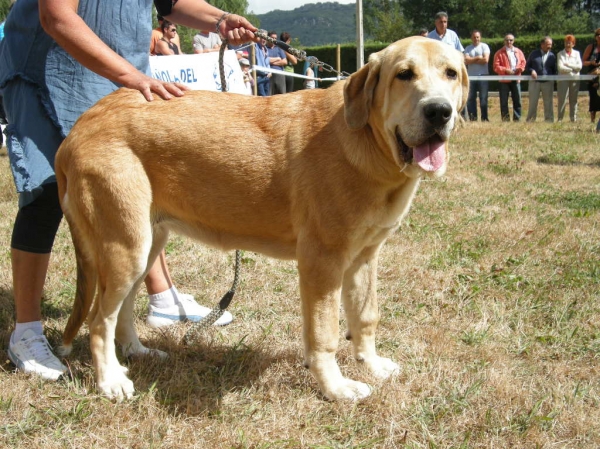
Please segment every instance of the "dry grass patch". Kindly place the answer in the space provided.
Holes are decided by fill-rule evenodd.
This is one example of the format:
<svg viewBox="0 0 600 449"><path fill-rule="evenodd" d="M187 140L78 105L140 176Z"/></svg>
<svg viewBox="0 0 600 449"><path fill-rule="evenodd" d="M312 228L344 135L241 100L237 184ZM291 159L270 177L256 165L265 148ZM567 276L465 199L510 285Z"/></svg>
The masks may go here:
<svg viewBox="0 0 600 449"><path fill-rule="evenodd" d="M423 182L409 217L382 250L379 275L379 293L382 316L378 342L381 354L402 363L402 373L390 381L374 384L352 359L349 344L340 336L339 363L346 374L375 386L372 396L359 403L333 403L324 400L303 364L296 265L245 252L241 285L231 308L236 318L232 325L207 331L192 348L180 344L188 325L154 332L144 324L147 301L141 291L136 311L137 325L143 341L170 354L169 360L138 359L127 362L138 393L134 400L115 404L95 394L86 328L76 340L73 355L67 360L74 380L48 384L12 371L5 352L13 323L9 242L16 201L5 155L0 160L0 233L5 249L0 255L0 422L0 446L16 448L97 447L298 448L597 447L600 436L600 257L600 140L584 112L578 123L502 123L497 116L497 99L491 99L492 123L467 123L453 140L451 165L445 179ZM233 258L173 235L167 249L171 271L180 290L196 294L202 303L214 305L231 283ZM74 257L67 229L62 226L57 241L45 294L44 313L49 340L57 344L69 313L75 283ZM588 109L582 98L581 112Z"/></svg>

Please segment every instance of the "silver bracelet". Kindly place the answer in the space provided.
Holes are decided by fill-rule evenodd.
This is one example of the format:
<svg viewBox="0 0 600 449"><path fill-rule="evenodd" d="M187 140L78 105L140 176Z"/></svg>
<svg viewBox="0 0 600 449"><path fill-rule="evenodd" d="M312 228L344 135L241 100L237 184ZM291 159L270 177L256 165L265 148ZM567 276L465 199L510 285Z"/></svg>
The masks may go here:
<svg viewBox="0 0 600 449"><path fill-rule="evenodd" d="M231 13L227 12L225 12L220 18L217 23L215 28L218 35L222 38L224 38L220 31L220 27L222 23Z"/></svg>

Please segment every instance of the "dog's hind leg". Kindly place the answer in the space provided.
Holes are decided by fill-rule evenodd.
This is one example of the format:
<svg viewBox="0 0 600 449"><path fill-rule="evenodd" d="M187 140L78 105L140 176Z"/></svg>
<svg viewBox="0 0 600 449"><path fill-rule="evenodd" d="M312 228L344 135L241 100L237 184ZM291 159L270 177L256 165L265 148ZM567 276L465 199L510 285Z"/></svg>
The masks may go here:
<svg viewBox="0 0 600 449"><path fill-rule="evenodd" d="M109 397L119 399L132 397L134 390L133 382L126 376L126 370L118 361L115 350L116 331L119 319L131 312L132 306L122 306L132 302L146 269L148 257L148 249L133 249L130 245L116 244L112 242L101 249L100 254L111 254L107 257L100 261L98 295L91 313L89 325L90 333L90 344L96 371L98 389L105 395ZM135 330L129 329L135 336L128 334L129 338L137 340Z"/></svg>
<svg viewBox="0 0 600 449"><path fill-rule="evenodd" d="M167 357L167 353L156 349L150 349L144 346L140 341L133 322L133 312L136 294L141 283L167 242L168 236L168 230L155 225L152 242L152 247L149 253L147 265L145 273L138 281L124 302L119 313L116 330L116 339L122 346L122 352L125 357L130 357L148 355L158 356L162 358Z"/></svg>
<svg viewBox="0 0 600 449"><path fill-rule="evenodd" d="M362 399L370 394L370 389L368 385L343 377L335 357L338 345L339 334L339 304L343 272L342 267L343 257L336 253L315 245L314 241L308 240L305 245L299 246L298 255L298 264L300 279L300 290L302 303L303 325L303 333L305 349L305 363L315 377L324 395L331 400L351 400Z"/></svg>
<svg viewBox="0 0 600 449"><path fill-rule="evenodd" d="M377 262L380 245L364 249L345 272L344 277L342 294L344 309L347 317L348 327L347 339L351 340L355 358L363 363L375 377L384 379L395 373L399 372L399 365L387 358L378 356L376 352L375 337L376 330L379 320L379 315L377 299Z"/></svg>

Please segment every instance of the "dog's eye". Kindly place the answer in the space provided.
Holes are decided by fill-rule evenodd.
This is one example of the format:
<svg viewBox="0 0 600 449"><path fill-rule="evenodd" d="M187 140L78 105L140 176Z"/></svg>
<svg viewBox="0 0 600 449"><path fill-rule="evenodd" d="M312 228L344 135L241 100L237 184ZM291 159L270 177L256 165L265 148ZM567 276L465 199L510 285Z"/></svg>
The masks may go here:
<svg viewBox="0 0 600 449"><path fill-rule="evenodd" d="M457 73L455 70L451 69L447 69L446 72L446 76L450 79L457 79L458 74Z"/></svg>
<svg viewBox="0 0 600 449"><path fill-rule="evenodd" d="M403 81L409 81L413 79L414 78L414 74L412 70L408 69L409 70L404 70L400 72L396 75L396 78Z"/></svg>

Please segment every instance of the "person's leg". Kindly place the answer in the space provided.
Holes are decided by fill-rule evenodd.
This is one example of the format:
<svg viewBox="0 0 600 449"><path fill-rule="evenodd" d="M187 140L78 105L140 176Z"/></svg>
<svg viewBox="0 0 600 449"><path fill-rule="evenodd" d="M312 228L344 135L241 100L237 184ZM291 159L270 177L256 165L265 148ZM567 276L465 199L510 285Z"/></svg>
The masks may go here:
<svg viewBox="0 0 600 449"><path fill-rule="evenodd" d="M510 83L510 86L513 104L513 121L520 121L521 117L522 110L521 97L521 88L519 82L514 81Z"/></svg>
<svg viewBox="0 0 600 449"><path fill-rule="evenodd" d="M50 254L56 233L62 217L57 193L56 183L45 185L43 192L31 202L20 208L14 225L11 243L11 257L13 276L13 290L16 314L16 324L9 343L8 356L19 370L37 374L44 378L55 380L66 371L66 367L56 358L43 334L41 319L41 301L50 258Z"/></svg>
<svg viewBox="0 0 600 449"><path fill-rule="evenodd" d="M529 92L529 103L528 112L526 120L528 122L535 122L537 115L537 110L539 99L540 91L540 87L541 83L531 80L529 83L528 94Z"/></svg>
<svg viewBox="0 0 600 449"><path fill-rule="evenodd" d="M54 355L44 335L41 320L41 301L54 239L62 217L56 183L53 179L53 166L54 156L63 139L40 102L37 88L32 84L19 80L13 80L7 84L3 90L4 103L9 124L7 145L16 187L21 193L19 199L19 209L14 223L11 244L11 257L13 277L13 292L15 304L16 324L9 343L8 356L19 370L39 375L43 378L55 380L66 371L66 367Z"/></svg>
<svg viewBox="0 0 600 449"><path fill-rule="evenodd" d="M152 266L144 281L148 295L152 296L153 295L164 292L173 287L172 279L171 279L167 264L164 250L163 250Z"/></svg>
<svg viewBox="0 0 600 449"><path fill-rule="evenodd" d="M16 322L23 323L41 321L41 300L50 258L50 253L42 254L38 254L11 248L11 258L13 278L13 293L15 300Z"/></svg>
<svg viewBox="0 0 600 449"><path fill-rule="evenodd" d="M286 93L290 93L294 91L294 77L292 76L287 75L285 76L286 82ZM291 73L293 72L288 72Z"/></svg>
<svg viewBox="0 0 600 449"><path fill-rule="evenodd" d="M597 92L595 87L594 86L594 81L590 81L588 85L589 101L589 106L590 118L592 123L595 123L596 113L594 109L594 104L597 100Z"/></svg>
<svg viewBox="0 0 600 449"><path fill-rule="evenodd" d="M481 119L483 123L489 121L488 112L488 107L489 85L489 81L480 81L480 91L479 93L480 97Z"/></svg>
<svg viewBox="0 0 600 449"><path fill-rule="evenodd" d="M469 118L472 122L477 120L477 106L476 102L477 94L477 89L478 81L470 81L470 87L468 95L467 104L467 109Z"/></svg>
<svg viewBox="0 0 600 449"><path fill-rule="evenodd" d="M575 122L577 118L578 105L579 81L570 81L568 90L570 121Z"/></svg>
<svg viewBox="0 0 600 449"><path fill-rule="evenodd" d="M554 123L554 111L553 104L554 88L554 84L553 80L548 82L541 83L540 88L542 96L544 112L544 121L550 123Z"/></svg>
<svg viewBox="0 0 600 449"><path fill-rule="evenodd" d="M571 82L567 81L557 81L557 100L558 104L557 109L557 121L562 121L563 119L566 107L566 101L567 95L570 89Z"/></svg>
<svg viewBox="0 0 600 449"><path fill-rule="evenodd" d="M168 267L164 249L157 258L144 280L149 298L149 303L147 321L148 325L155 328L167 326L183 321L199 321L210 313L212 309L200 305L195 301L193 296L179 292L173 284ZM228 324L233 320L233 316L227 311L213 324L218 325L224 325Z"/></svg>
<svg viewBox="0 0 600 449"><path fill-rule="evenodd" d="M509 83L499 83L499 93L500 103L501 117L502 121L510 121L510 117L508 105L508 100L510 89Z"/></svg>

